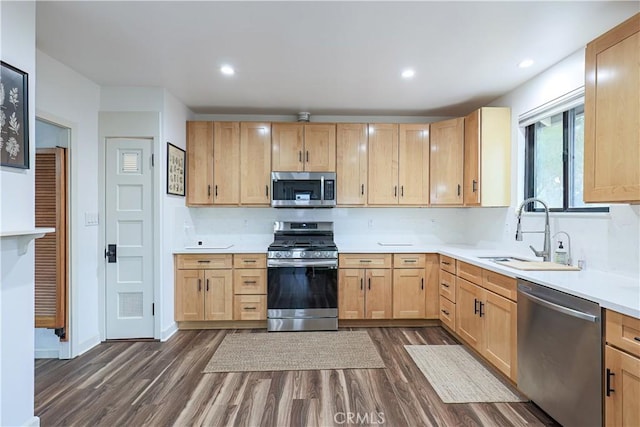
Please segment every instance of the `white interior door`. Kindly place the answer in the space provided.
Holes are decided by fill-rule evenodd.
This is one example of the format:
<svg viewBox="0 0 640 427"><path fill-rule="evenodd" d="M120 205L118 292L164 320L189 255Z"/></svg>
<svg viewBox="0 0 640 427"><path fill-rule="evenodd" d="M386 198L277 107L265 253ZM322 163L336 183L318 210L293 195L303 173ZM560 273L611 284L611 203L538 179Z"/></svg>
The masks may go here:
<svg viewBox="0 0 640 427"><path fill-rule="evenodd" d="M141 338L150 338L154 337L153 306L153 213L152 140L131 138L106 138L106 199L105 203L106 213L105 227L107 248L114 255L105 257L106 273L106 339Z"/></svg>

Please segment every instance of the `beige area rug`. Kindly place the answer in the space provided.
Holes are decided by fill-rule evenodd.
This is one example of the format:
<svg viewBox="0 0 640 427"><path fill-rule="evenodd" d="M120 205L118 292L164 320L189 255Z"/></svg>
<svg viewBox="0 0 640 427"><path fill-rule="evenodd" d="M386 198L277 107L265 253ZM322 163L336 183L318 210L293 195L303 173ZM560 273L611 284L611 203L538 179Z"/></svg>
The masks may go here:
<svg viewBox="0 0 640 427"><path fill-rule="evenodd" d="M297 370L360 369L385 368L384 364L366 331L338 331L336 332L289 332L267 333L239 333L227 335L222 342L203 371L204 373L221 372L270 371Z"/></svg>
<svg viewBox="0 0 640 427"><path fill-rule="evenodd" d="M499 380L461 345L404 345L407 351L444 403L498 402L518 402L525 401Z"/></svg>

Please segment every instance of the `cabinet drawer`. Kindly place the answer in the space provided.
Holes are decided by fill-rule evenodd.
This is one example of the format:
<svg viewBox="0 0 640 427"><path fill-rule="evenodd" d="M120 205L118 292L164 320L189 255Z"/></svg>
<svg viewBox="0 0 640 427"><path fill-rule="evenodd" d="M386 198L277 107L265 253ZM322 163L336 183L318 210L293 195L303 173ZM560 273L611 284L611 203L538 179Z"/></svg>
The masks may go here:
<svg viewBox="0 0 640 427"><path fill-rule="evenodd" d="M455 276L452 274L443 270L440 270L439 295L446 298L450 301L454 303L456 302L456 297Z"/></svg>
<svg viewBox="0 0 640 427"><path fill-rule="evenodd" d="M456 260L453 258L444 255L440 255L440 267L441 269L453 274L456 274Z"/></svg>
<svg viewBox="0 0 640 427"><path fill-rule="evenodd" d="M482 286L487 289L495 293L513 301L517 301L517 282L515 278L513 278L487 270L483 270L483 277Z"/></svg>
<svg viewBox="0 0 640 427"><path fill-rule="evenodd" d="M262 320L266 319L266 295L234 295L234 320Z"/></svg>
<svg viewBox="0 0 640 427"><path fill-rule="evenodd" d="M223 269L232 267L232 254L181 254L176 256L177 269Z"/></svg>
<svg viewBox="0 0 640 427"><path fill-rule="evenodd" d="M233 268L266 268L266 254L235 254L233 261Z"/></svg>
<svg viewBox="0 0 640 427"><path fill-rule="evenodd" d="M233 282L234 286L234 294L266 294L266 269L238 269L234 271L234 278Z"/></svg>
<svg viewBox="0 0 640 427"><path fill-rule="evenodd" d="M469 281L478 285L482 285L482 268L477 266L462 262L458 260L456 268L456 272L457 276L465 279Z"/></svg>
<svg viewBox="0 0 640 427"><path fill-rule="evenodd" d="M439 317L443 324L453 331L455 331L455 313L456 305L452 302L445 298L440 295L440 310Z"/></svg>
<svg viewBox="0 0 640 427"><path fill-rule="evenodd" d="M391 268L391 254L339 254L339 264L340 268Z"/></svg>
<svg viewBox="0 0 640 427"><path fill-rule="evenodd" d="M611 345L617 347L634 355L640 358L640 320L611 310L606 310L606 327L605 325L606 342Z"/></svg>
<svg viewBox="0 0 640 427"><path fill-rule="evenodd" d="M425 268L425 254L393 254L393 268Z"/></svg>

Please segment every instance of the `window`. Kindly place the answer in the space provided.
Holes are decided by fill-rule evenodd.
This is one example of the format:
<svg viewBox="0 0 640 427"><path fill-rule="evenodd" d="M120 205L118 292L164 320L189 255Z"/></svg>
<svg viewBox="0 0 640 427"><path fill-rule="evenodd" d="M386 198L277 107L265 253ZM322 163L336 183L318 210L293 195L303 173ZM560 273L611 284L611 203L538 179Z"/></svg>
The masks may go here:
<svg viewBox="0 0 640 427"><path fill-rule="evenodd" d="M567 212L609 212L608 206L600 204L585 204L583 200L583 166L584 144L584 103L580 104L574 107L539 118L525 127L525 197L536 197L546 202L552 211ZM541 205L530 204L525 208L529 211L542 211Z"/></svg>

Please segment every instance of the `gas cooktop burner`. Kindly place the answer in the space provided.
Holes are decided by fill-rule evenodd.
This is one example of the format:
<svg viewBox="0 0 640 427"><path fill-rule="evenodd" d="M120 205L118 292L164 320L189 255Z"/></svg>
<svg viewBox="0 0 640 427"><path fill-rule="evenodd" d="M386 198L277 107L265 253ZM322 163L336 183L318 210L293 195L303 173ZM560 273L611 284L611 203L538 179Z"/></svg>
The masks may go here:
<svg viewBox="0 0 640 427"><path fill-rule="evenodd" d="M333 223L328 222L310 223L276 222L274 225L274 242L268 247L268 259L337 259L337 248L333 240Z"/></svg>

